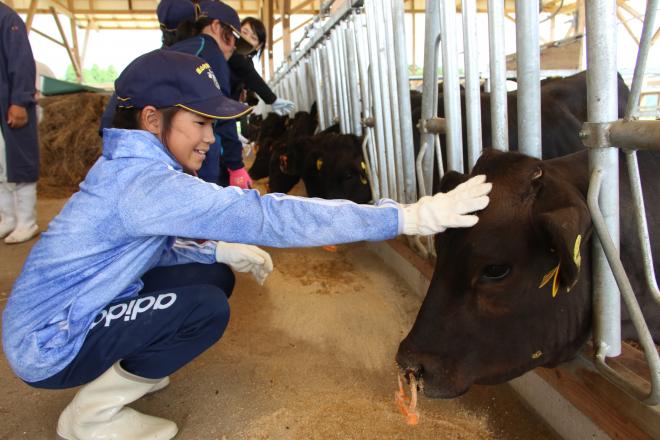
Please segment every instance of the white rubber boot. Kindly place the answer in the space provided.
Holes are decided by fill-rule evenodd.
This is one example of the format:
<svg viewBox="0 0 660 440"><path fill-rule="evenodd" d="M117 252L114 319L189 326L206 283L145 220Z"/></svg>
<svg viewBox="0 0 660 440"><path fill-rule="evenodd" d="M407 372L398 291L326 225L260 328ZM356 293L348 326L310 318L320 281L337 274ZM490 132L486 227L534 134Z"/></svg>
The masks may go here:
<svg viewBox="0 0 660 440"><path fill-rule="evenodd" d="M0 182L0 238L4 238L14 230L16 226L15 205L15 200L14 191L15 183Z"/></svg>
<svg viewBox="0 0 660 440"><path fill-rule="evenodd" d="M29 240L38 234L39 230L36 221L36 191L37 185L34 181L33 183L19 183L15 185L16 209L16 217L17 221L16 226L12 233L7 236L4 241L8 244L12 244L21 243Z"/></svg>
<svg viewBox="0 0 660 440"><path fill-rule="evenodd" d="M156 385L162 383L163 379L146 379L131 374L123 370L118 362L98 378L81 388L72 401L64 410L58 420L57 433L60 439L77 440L168 440L173 438L178 431L176 424L168 420L143 414L125 406L152 391Z"/></svg>

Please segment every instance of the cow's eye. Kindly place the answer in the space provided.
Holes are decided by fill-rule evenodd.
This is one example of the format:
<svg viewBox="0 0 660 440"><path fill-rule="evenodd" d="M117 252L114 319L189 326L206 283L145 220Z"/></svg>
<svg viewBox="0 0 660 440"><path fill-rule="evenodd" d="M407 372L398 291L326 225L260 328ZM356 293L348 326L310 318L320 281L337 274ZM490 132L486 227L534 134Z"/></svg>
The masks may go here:
<svg viewBox="0 0 660 440"><path fill-rule="evenodd" d="M480 277L480 281L484 282L488 282L499 281L503 279L509 275L511 270L511 266L504 264L496 264L494 265L489 265L484 268Z"/></svg>

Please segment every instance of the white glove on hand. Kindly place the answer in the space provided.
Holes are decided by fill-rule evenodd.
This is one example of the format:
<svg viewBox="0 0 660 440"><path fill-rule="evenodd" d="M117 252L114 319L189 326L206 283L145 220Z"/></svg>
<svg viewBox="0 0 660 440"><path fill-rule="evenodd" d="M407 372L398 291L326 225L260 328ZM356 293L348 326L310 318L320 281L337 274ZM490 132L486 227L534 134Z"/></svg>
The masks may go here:
<svg viewBox="0 0 660 440"><path fill-rule="evenodd" d="M262 286L267 277L273 271L273 263L269 254L256 246L236 243L229 243L218 241L216 246L215 257L217 262L229 265L234 271L241 272L250 272L257 282Z"/></svg>
<svg viewBox="0 0 660 440"><path fill-rule="evenodd" d="M295 104L291 101L286 100L281 98L277 98L271 105L272 110L276 113L281 116L291 113L295 108Z"/></svg>
<svg viewBox="0 0 660 440"><path fill-rule="evenodd" d="M446 193L439 193L433 196L422 197L419 201L413 204L403 206L404 222L403 234L410 235L430 235L442 232L451 227L470 227L475 225L479 218L475 215L465 215L472 212L483 209L488 205L490 199L487 195L492 189L492 183L485 183L486 175L477 175Z"/></svg>

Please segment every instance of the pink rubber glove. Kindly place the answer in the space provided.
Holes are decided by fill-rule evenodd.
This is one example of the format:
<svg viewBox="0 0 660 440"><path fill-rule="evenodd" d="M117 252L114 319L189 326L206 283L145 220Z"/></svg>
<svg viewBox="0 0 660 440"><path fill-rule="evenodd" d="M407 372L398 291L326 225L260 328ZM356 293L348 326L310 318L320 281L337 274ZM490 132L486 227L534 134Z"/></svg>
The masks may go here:
<svg viewBox="0 0 660 440"><path fill-rule="evenodd" d="M252 181L246 169L244 167L234 170L229 169L229 185L239 187L243 189L250 189L252 186Z"/></svg>

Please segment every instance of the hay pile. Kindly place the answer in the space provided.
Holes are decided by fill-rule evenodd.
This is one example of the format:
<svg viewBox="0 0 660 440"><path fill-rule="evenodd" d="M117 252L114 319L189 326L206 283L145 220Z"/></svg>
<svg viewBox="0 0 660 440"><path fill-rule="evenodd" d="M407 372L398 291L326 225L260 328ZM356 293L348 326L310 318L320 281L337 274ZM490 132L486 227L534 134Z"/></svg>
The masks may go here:
<svg viewBox="0 0 660 440"><path fill-rule="evenodd" d="M68 197L78 189L78 185L84 178L87 172L101 154L102 143L98 133L101 116L108 101L109 96L92 93L78 93L66 95L47 97L39 101L43 109L43 119L39 125L40 157L41 168L39 184L39 195L46 197Z"/></svg>

